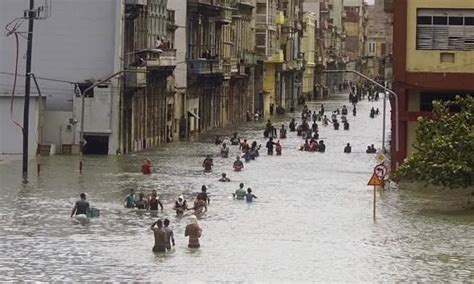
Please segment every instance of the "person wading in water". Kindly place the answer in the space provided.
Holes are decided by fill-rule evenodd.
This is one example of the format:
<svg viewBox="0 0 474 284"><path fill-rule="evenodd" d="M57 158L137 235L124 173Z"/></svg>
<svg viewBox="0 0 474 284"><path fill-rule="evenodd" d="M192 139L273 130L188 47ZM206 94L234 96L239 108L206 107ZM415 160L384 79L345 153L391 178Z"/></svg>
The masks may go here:
<svg viewBox="0 0 474 284"><path fill-rule="evenodd" d="M154 232L155 244L152 250L154 252L166 252L166 232L163 228L163 224L161 219L159 219L159 220L152 224L150 229Z"/></svg>
<svg viewBox="0 0 474 284"><path fill-rule="evenodd" d="M200 246L199 238L200 238L202 234L202 230L200 227L196 216L192 215L191 217L190 215L190 224L187 225L185 231L185 237L189 237L188 248L199 248Z"/></svg>

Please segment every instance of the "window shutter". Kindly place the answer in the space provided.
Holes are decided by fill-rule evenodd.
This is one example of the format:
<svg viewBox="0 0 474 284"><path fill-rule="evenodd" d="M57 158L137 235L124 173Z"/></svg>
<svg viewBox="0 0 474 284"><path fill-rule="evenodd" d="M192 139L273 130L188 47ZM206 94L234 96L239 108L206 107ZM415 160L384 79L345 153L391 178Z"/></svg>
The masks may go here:
<svg viewBox="0 0 474 284"><path fill-rule="evenodd" d="M433 49L433 28L434 27L430 26L419 25L418 28L418 32L417 30L418 37L417 48L421 50L426 50Z"/></svg>

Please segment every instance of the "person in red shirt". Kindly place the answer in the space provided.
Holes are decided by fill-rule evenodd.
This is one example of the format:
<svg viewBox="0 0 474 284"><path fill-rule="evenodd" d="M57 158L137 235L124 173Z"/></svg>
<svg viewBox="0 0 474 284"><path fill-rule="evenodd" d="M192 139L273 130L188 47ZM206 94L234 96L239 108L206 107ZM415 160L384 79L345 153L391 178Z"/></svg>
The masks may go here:
<svg viewBox="0 0 474 284"><path fill-rule="evenodd" d="M149 159L146 159L143 164L141 168L142 173L148 175L146 174L151 174L152 163L151 162Z"/></svg>

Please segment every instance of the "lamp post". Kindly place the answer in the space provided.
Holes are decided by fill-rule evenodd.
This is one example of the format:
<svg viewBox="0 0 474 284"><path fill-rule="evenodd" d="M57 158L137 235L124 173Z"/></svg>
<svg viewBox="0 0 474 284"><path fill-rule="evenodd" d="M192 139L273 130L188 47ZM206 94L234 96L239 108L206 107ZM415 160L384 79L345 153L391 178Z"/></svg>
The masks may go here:
<svg viewBox="0 0 474 284"><path fill-rule="evenodd" d="M325 70L324 73L352 73L357 75L365 79L375 85L381 88L385 91L384 94L383 124L382 149L385 150L385 127L386 129L385 123L386 109L385 105L386 95L391 95L395 97L395 131L396 135L395 146L395 150L398 154L399 150L399 98L398 94L374 80L367 76L357 71L353 70Z"/></svg>

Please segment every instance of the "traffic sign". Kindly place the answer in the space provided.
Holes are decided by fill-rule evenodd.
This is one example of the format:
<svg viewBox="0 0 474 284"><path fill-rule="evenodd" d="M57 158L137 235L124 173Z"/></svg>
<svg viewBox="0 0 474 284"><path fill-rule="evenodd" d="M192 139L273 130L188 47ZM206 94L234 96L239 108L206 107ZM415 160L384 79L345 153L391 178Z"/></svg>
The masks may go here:
<svg viewBox="0 0 474 284"><path fill-rule="evenodd" d="M378 162L382 163L386 161L387 159L385 155L381 152L380 152L375 156L377 157L375 157Z"/></svg>
<svg viewBox="0 0 474 284"><path fill-rule="evenodd" d="M382 186L383 184L383 180L380 178L375 174L373 174L369 181L367 185L372 186Z"/></svg>
<svg viewBox="0 0 474 284"><path fill-rule="evenodd" d="M375 175L380 178L384 178L388 172L388 171L387 167L383 164L378 164L380 165L375 166L374 171L374 175Z"/></svg>

